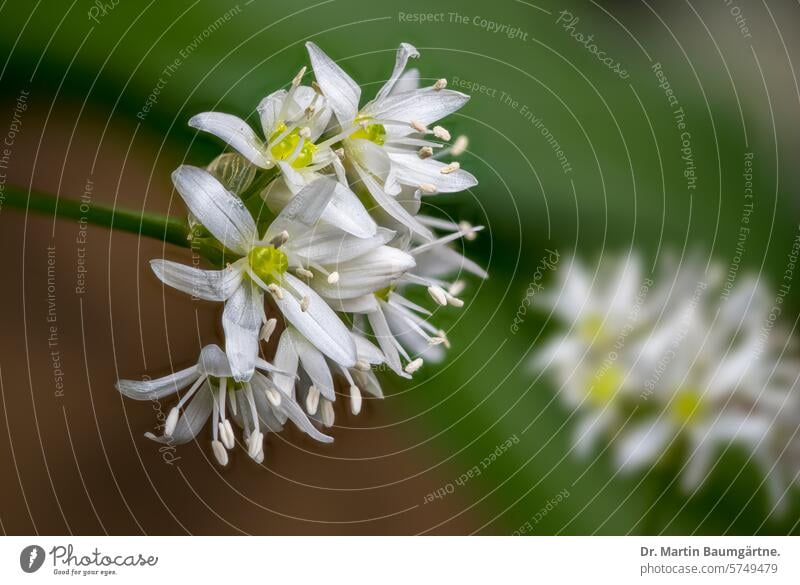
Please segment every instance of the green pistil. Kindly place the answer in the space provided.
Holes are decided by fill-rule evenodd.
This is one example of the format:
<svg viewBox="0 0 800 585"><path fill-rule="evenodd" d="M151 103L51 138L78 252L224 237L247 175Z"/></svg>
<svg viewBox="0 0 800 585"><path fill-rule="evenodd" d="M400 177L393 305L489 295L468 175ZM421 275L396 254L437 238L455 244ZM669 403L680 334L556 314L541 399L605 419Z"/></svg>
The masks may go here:
<svg viewBox="0 0 800 585"><path fill-rule="evenodd" d="M694 389L681 389L675 396L670 406L670 413L672 417L677 423L682 424L689 423L702 416L705 410L702 393Z"/></svg>
<svg viewBox="0 0 800 585"><path fill-rule="evenodd" d="M254 248L248 252L247 258L251 268L256 275L267 284L280 284L282 275L288 270L288 259L286 254L273 246L263 246Z"/></svg>
<svg viewBox="0 0 800 585"><path fill-rule="evenodd" d="M368 140L379 145L383 145L385 143L386 135L386 128L381 124L364 124L369 118L356 118L356 123L360 123L359 129L350 135L349 138L354 139L363 139Z"/></svg>
<svg viewBox="0 0 800 585"><path fill-rule="evenodd" d="M378 290L373 294L379 299L388 302L389 295L393 292L396 287L393 284L384 288Z"/></svg>
<svg viewBox="0 0 800 585"><path fill-rule="evenodd" d="M285 136L270 149L271 154L277 159L282 161L287 159L294 153L301 139L299 128L295 128ZM299 153L291 163L292 167L298 169L308 165L313 161L313 156L317 149L316 145L309 140L305 140L301 148ZM268 142L273 143L279 136L285 132L287 128L285 124L280 124L270 137Z"/></svg>

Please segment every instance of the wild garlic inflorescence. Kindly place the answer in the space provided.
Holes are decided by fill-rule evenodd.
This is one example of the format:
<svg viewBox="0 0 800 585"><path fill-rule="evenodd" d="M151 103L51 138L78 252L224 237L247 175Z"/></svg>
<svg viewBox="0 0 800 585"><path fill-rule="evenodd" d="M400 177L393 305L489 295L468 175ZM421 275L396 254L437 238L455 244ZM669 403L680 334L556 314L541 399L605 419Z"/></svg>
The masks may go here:
<svg viewBox="0 0 800 585"><path fill-rule="evenodd" d="M557 384L559 396L574 412L574 445L579 454L588 455L599 442L610 452L618 468L623 472L670 465L679 471L684 490L697 490L714 470L720 454L735 444L761 471L775 510L786 509L788 489L797 479L800 462L800 393L797 385L800 365L793 356L793 339L773 321L773 303L763 283L753 276L740 275L730 291L726 291L723 267L713 263L707 267L693 261L667 267L656 277L645 276L638 258L631 256L601 262L594 274L576 260L563 262L552 293L540 296L540 304L560 325L560 331L535 353L534 369L547 371Z"/></svg>
<svg viewBox="0 0 800 585"><path fill-rule="evenodd" d="M159 258L150 263L159 280L196 298L223 303L224 350L213 344L203 349L197 365L153 381L120 380L116 386L126 396L140 400L160 399L188 388L166 418L161 436L146 435L157 442L179 444L193 440L211 418L212 454L224 466L235 443L234 425L243 430L243 443L252 460L264 461L263 438L268 431L280 431L288 419L318 441L332 441L314 425L333 426L337 379L343 381L344 396L353 415L361 411L364 393L380 398L383 391L373 368L384 367L408 379L427 361L439 361L450 344L445 331L430 322L434 312L409 299L408 292L423 286L436 307L462 307L463 273L484 278L488 275L451 245L459 239L473 240L482 227L419 214L423 197L466 190L478 182L453 159L468 147L464 136L452 142L449 131L435 123L464 106L469 96L447 89L445 79L421 88L417 70L405 71L408 60L420 56L413 46L401 44L390 77L372 100L360 107L361 87L312 42L307 46L316 82L304 86L305 66L287 88L268 95L258 106L260 133L239 117L210 111L193 117L188 124L223 140L231 149L204 168L183 165L173 173L173 182L190 213L192 246L217 267L203 269ZM262 357L262 344L275 334L279 339L272 355Z"/></svg>

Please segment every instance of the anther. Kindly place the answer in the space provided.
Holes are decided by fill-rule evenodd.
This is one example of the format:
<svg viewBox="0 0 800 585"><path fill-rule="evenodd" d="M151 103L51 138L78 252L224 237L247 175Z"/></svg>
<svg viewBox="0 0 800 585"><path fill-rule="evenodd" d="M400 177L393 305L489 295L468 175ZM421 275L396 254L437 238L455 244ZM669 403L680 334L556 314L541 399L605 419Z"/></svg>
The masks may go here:
<svg viewBox="0 0 800 585"><path fill-rule="evenodd" d="M269 318L263 325L260 333L260 337L263 341L268 342L272 334L276 330L277 320L274 318Z"/></svg>
<svg viewBox="0 0 800 585"><path fill-rule="evenodd" d="M419 190L427 194L432 194L437 192L437 190L436 186L430 183L423 183L419 185Z"/></svg>
<svg viewBox="0 0 800 585"><path fill-rule="evenodd" d="M306 72L307 68L308 67L304 66L302 68L294 78L293 77L292 85L296 87L300 85L302 79Z"/></svg>
<svg viewBox="0 0 800 585"><path fill-rule="evenodd" d="M333 271L335 272L330 273L327 278L327 282L330 284L335 284L339 282L340 275L339 275L338 271Z"/></svg>
<svg viewBox="0 0 800 585"><path fill-rule="evenodd" d="M433 151L432 147L428 146L423 146L425 147L420 148L418 152L418 155L420 159L426 159L432 156L433 156Z"/></svg>
<svg viewBox="0 0 800 585"><path fill-rule="evenodd" d="M417 358L412 361L408 363L404 369L405 373L411 374L415 373L424 363L422 358Z"/></svg>
<svg viewBox="0 0 800 585"><path fill-rule="evenodd" d="M438 138L445 141L450 141L452 135L446 129L440 126L435 126L433 129L433 134Z"/></svg>
<svg viewBox="0 0 800 585"><path fill-rule="evenodd" d="M422 123L418 121L414 120L413 119L410 123L411 127L418 132L422 133L426 133L428 132L428 128Z"/></svg>
<svg viewBox="0 0 800 585"><path fill-rule="evenodd" d="M307 411L310 415L314 415L317 411L319 403L320 397L320 393L318 389L313 385L311 385L308 390L308 393L306 399L306 407Z"/></svg>
<svg viewBox="0 0 800 585"><path fill-rule="evenodd" d="M228 463L228 455L226 450L222 443L215 439L212 443L212 450L215 457L218 463L222 466L226 466Z"/></svg>
<svg viewBox="0 0 800 585"><path fill-rule="evenodd" d="M180 412L177 407L173 407L170 411L167 417L164 428L164 436L171 437L176 427L179 417Z"/></svg>
<svg viewBox="0 0 800 585"><path fill-rule="evenodd" d="M452 162L440 168L440 173L445 175L450 174L460 169L460 162Z"/></svg>
<svg viewBox="0 0 800 585"><path fill-rule="evenodd" d="M365 360L361 359L356 362L355 366L357 370L364 371L370 371L371 369L370 363Z"/></svg>
<svg viewBox="0 0 800 585"><path fill-rule="evenodd" d="M446 306L448 303L447 293L440 287L436 285L432 285L427 289L430 295L436 303L442 306Z"/></svg>
<svg viewBox="0 0 800 585"><path fill-rule="evenodd" d="M325 400L322 405L322 419L323 425L327 427L331 427L334 423L335 419L335 415L332 402Z"/></svg>
<svg viewBox="0 0 800 585"><path fill-rule="evenodd" d="M301 299L300 306L300 308L302 312L306 312L308 309L311 301L310 296L306 295Z"/></svg>
<svg viewBox="0 0 800 585"><path fill-rule="evenodd" d="M219 421L218 427L222 444L228 449L233 449L235 445L235 437L229 420L225 419L224 421Z"/></svg>
<svg viewBox="0 0 800 585"><path fill-rule="evenodd" d="M282 300L283 298L283 292L280 287L273 283L268 285L268 291L274 295L278 300Z"/></svg>
<svg viewBox="0 0 800 585"><path fill-rule="evenodd" d="M362 396L360 391L358 387L353 384L350 388L350 394L351 410L352 414L357 415L359 414L362 406Z"/></svg>
<svg viewBox="0 0 800 585"><path fill-rule="evenodd" d="M465 152L468 147L469 142L466 136L460 134L456 139L451 149L451 154L454 156L459 156Z"/></svg>
<svg viewBox="0 0 800 585"><path fill-rule="evenodd" d="M273 388L266 388L265 393L267 398L272 405L276 407L280 405L281 401L281 396L279 392Z"/></svg>
<svg viewBox="0 0 800 585"><path fill-rule="evenodd" d="M447 79L443 78L439 78L435 83L434 82L433 89L438 91L446 88L447 86Z"/></svg>

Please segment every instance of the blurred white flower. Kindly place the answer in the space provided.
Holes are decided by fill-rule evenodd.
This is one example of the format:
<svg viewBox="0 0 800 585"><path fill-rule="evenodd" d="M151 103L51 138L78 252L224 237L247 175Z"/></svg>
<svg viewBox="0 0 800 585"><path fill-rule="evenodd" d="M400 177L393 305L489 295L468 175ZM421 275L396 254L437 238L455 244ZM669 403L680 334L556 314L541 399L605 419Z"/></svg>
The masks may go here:
<svg viewBox="0 0 800 585"><path fill-rule="evenodd" d="M795 428L800 420L800 400L795 389L800 363L785 356L791 338L778 328L768 328L771 306L765 289L756 279L741 276L729 296L722 296L722 268L712 264L707 270L693 262L660 273L658 286L648 277L643 277L639 259L631 257L600 264L593 278L576 260L563 271L553 292L538 299L562 325L562 330L534 356L535 368L547 370L559 385L559 394L574 410L578 421L575 430L576 450L585 454L602 436L609 441L616 463L621 470L634 470L666 462L668 453L680 453L687 461L680 467L683 488L695 491L711 473L722 450L733 444L744 450L765 475L768 490L777 507L798 470L787 470L777 464L789 446L785 437L786 422Z"/></svg>
<svg viewBox="0 0 800 585"><path fill-rule="evenodd" d="M161 437L146 432L147 437L160 443L172 445L184 444L194 439L210 417L212 430L212 449L215 457L222 466L228 463L228 451L235 446L235 437L227 413L229 409L234 422L244 431L243 442L251 458L260 463L263 459L263 438L266 433L280 431L287 420L291 420L302 430L318 441L331 442L332 438L319 432L305 415L291 393L286 393L260 371L276 374L276 368L261 358L256 359L257 370L247 382L234 381L226 354L217 345L208 345L202 350L197 364L159 379L142 381L119 380L116 386L121 393L130 398L145 401L159 400L189 387L167 416Z"/></svg>

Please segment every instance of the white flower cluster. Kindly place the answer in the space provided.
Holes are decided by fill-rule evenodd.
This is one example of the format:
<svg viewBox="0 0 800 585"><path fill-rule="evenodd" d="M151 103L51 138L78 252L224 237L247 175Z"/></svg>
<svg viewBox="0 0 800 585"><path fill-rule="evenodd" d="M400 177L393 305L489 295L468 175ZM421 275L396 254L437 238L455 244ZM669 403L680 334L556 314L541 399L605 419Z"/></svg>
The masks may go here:
<svg viewBox="0 0 800 585"><path fill-rule="evenodd" d="M430 323L431 311L407 298L411 287L424 286L436 305L462 307L463 280L451 280L466 271L485 279L486 273L450 245L460 238L471 240L482 228L419 214L423 197L462 191L478 184L458 163L442 161L462 154L468 144L463 136L450 143L450 132L434 123L462 107L469 96L447 89L444 78L420 89L417 70L405 71L408 60L419 56L414 46L403 43L398 50L393 71L374 99L362 106L359 86L315 44L306 44L317 82L303 86L304 67L287 88L265 97L257 107L263 138L238 117L213 111L192 117L189 125L218 137L234 150L217 158L205 169L182 165L173 174L174 185L190 211L192 247L218 266L217 270L205 270L161 259L150 261L154 273L166 284L199 299L223 302L224 351L214 344L203 349L197 365L155 381L118 381L118 390L137 400L159 399L189 387L166 419L162 436L147 435L157 441L176 445L192 440L211 417L213 454L223 466L236 441L228 414L243 431L246 450L255 461L262 462L264 433L280 430L288 419L318 441L332 441L310 422L333 426L336 378L346 381L351 412L360 413L364 391L380 399L383 391L372 368L382 365L406 379L422 366L423 360L438 361L449 343L445 332ZM261 345L279 330L278 344L269 362L261 357Z"/></svg>
<svg viewBox="0 0 800 585"><path fill-rule="evenodd" d="M630 256L600 263L594 275L577 261L565 261L552 292L540 297L541 303L561 325L561 331L534 355L535 369L548 371L559 386L559 395L575 412L575 449L585 456L601 438L605 439L620 470L636 470L648 466L676 464L686 491L697 490L715 468L719 454L737 444L762 471L767 488L777 510L789 500L783 497L800 472L800 397L797 386L800 364L793 356L791 337L775 324L773 301L756 278L741 275L733 287L725 287L723 267L690 262L666 267L656 279L645 277L638 259Z"/></svg>

